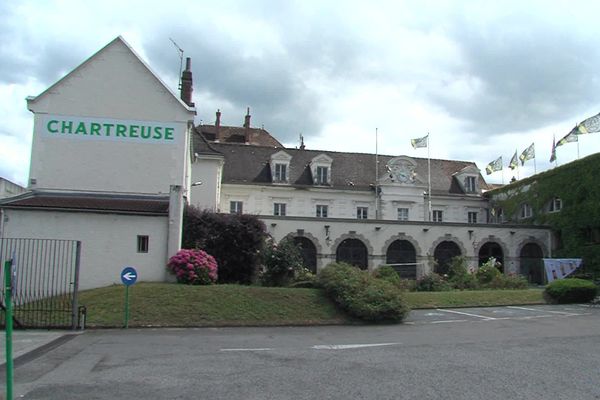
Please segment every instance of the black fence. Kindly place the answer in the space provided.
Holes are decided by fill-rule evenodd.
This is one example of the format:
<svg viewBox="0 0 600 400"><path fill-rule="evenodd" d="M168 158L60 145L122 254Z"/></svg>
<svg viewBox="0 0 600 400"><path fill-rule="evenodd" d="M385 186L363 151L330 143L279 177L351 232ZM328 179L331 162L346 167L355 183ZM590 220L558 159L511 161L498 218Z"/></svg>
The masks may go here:
<svg viewBox="0 0 600 400"><path fill-rule="evenodd" d="M4 265L7 260L13 259L13 275L12 296L14 328L59 328L76 329L78 325L78 301L77 297L81 248L81 242L73 240L4 238L0 242L0 260L2 268L0 272L2 287L0 294L0 326L5 327L6 307L6 295L4 285Z"/></svg>

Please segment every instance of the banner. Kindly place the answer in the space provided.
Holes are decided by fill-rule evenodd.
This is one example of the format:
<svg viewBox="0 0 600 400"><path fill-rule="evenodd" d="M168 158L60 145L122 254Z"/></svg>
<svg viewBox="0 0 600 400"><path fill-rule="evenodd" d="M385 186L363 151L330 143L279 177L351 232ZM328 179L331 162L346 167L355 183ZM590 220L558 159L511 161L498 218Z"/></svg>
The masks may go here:
<svg viewBox="0 0 600 400"><path fill-rule="evenodd" d="M550 259L544 258L543 260L547 278L548 283L558 279L562 279L574 272L578 268L581 266L582 260L580 259Z"/></svg>

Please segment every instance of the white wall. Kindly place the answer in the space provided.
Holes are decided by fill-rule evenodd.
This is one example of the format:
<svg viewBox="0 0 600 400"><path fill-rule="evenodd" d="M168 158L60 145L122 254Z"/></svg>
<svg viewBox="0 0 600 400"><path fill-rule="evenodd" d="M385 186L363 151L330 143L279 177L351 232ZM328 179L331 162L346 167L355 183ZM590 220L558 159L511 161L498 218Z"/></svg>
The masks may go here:
<svg viewBox="0 0 600 400"><path fill-rule="evenodd" d="M18 185L3 178L0 178L0 199L15 196L26 191L26 189Z"/></svg>
<svg viewBox="0 0 600 400"><path fill-rule="evenodd" d="M221 181L223 161L223 157L205 156L201 156L192 163L192 176L191 183L203 182L201 185L190 187L188 197L188 203L200 209L208 209L216 212L219 206L221 190Z"/></svg>
<svg viewBox="0 0 600 400"><path fill-rule="evenodd" d="M30 174L30 187L39 189L84 190L147 193L168 193L170 185L185 185L185 165L188 155L186 151L189 132L188 122L193 120L195 111L186 107L160 82L122 41L115 40L60 81L34 99L28 100L28 107L34 114L34 130ZM102 135L90 135L49 132L48 123L54 120L67 120L88 123L94 122L133 125L162 125L173 129L173 140L153 141ZM58 125L54 124L49 130L56 130Z"/></svg>
<svg viewBox="0 0 600 400"><path fill-rule="evenodd" d="M494 225L443 224L423 223L406 223L387 221L365 221L332 219L300 218L290 219L262 216L268 231L277 242L288 235L297 236L300 228L304 236L310 238L317 247L318 258L317 268L322 268L336 259L336 250L341 241L347 238L358 238L367 246L369 253L369 269L374 269L385 262L387 248L395 239L407 239L415 245L417 262L423 262L428 269L428 256L433 256L435 249L440 242L448 240L456 242L459 246L463 255L467 257L470 267L477 268L479 251L486 242L497 242L503 249L506 273L519 273L519 251L525 243L536 243L542 248L545 257L551 256L550 229L529 227ZM325 234L329 232L329 241Z"/></svg>
<svg viewBox="0 0 600 400"><path fill-rule="evenodd" d="M167 238L168 218L164 216L144 216L86 213L76 212L63 212L4 209L3 236L9 238L34 238L80 240L82 242L80 276L80 289L86 289L107 286L113 284L121 284L120 273L125 266L134 266L139 274L138 281L164 281L169 278L166 271L167 253ZM149 253L137 253L137 235L149 235Z"/></svg>

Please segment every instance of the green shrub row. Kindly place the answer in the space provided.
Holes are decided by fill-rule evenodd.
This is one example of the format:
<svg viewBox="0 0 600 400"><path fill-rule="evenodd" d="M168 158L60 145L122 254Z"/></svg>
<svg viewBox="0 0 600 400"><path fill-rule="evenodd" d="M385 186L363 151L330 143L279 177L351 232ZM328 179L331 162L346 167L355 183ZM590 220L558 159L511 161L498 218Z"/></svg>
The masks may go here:
<svg viewBox="0 0 600 400"><path fill-rule="evenodd" d="M323 269L318 275L318 283L335 303L353 317L366 321L377 322L401 322L405 317L409 310L401 290L385 279L377 279L370 274L355 267L344 263L332 263Z"/></svg>
<svg viewBox="0 0 600 400"><path fill-rule="evenodd" d="M592 281L574 278L568 278L566 279L556 280L547 285L544 291L544 297L547 302L563 304L568 303L586 303L592 301L598 293L598 288Z"/></svg>

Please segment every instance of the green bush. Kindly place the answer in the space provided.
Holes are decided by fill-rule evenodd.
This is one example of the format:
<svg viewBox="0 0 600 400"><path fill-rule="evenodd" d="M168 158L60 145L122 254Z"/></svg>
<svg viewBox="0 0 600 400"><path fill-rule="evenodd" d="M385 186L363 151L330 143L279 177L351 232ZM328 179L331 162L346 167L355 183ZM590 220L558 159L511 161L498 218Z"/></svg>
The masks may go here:
<svg viewBox="0 0 600 400"><path fill-rule="evenodd" d="M492 281L485 286L492 289L524 289L528 288L528 283L527 279L523 276L517 275L510 275L506 276L501 274L492 279Z"/></svg>
<svg viewBox="0 0 600 400"><path fill-rule="evenodd" d="M275 243L270 239L266 245L263 254L263 270L261 276L261 283L265 286L287 286L293 282L303 269L303 260L300 250L293 240L288 238L284 238L279 243Z"/></svg>
<svg viewBox="0 0 600 400"><path fill-rule="evenodd" d="M182 247L189 249L201 249L214 256L219 266L218 283L235 283L250 284L256 282L261 261L261 252L264 247L267 235L265 225L257 216L241 214L221 214L206 210L202 211L192 206L188 206L184 209L182 235L183 233Z"/></svg>
<svg viewBox="0 0 600 400"><path fill-rule="evenodd" d="M363 320L375 322L386 321L399 322L406 316L409 310L401 290L385 280L372 277L367 271L362 271L357 268L344 263L333 263L324 268L317 276L319 284L336 304L350 315Z"/></svg>
<svg viewBox="0 0 600 400"><path fill-rule="evenodd" d="M461 290L468 289L477 289L479 285L477 280L473 274L469 273L467 266L466 258L462 256L456 256L451 259L451 261L448 272L449 277L448 282L453 288Z"/></svg>
<svg viewBox="0 0 600 400"><path fill-rule="evenodd" d="M387 281L398 287L400 286L401 280L400 276L394 268L390 266L385 265L376 269L373 273L373 277Z"/></svg>
<svg viewBox="0 0 600 400"><path fill-rule="evenodd" d="M415 286L415 291L447 291L452 289L451 285L440 275L435 273L430 273L417 280Z"/></svg>
<svg viewBox="0 0 600 400"><path fill-rule="evenodd" d="M289 286L291 287L306 288L317 288L317 276L311 272L308 268L303 267L297 274L292 281Z"/></svg>
<svg viewBox="0 0 600 400"><path fill-rule="evenodd" d="M593 282L586 280L574 278L566 279L556 280L547 285L544 291L544 297L548 303L557 303L561 304L568 303L586 303L592 301L596 296L599 290Z"/></svg>
<svg viewBox="0 0 600 400"><path fill-rule="evenodd" d="M490 257L488 261L481 265L475 274L477 279L480 284L485 285L490 283L496 278L502 274L498 268L499 263L497 263L496 258Z"/></svg>

